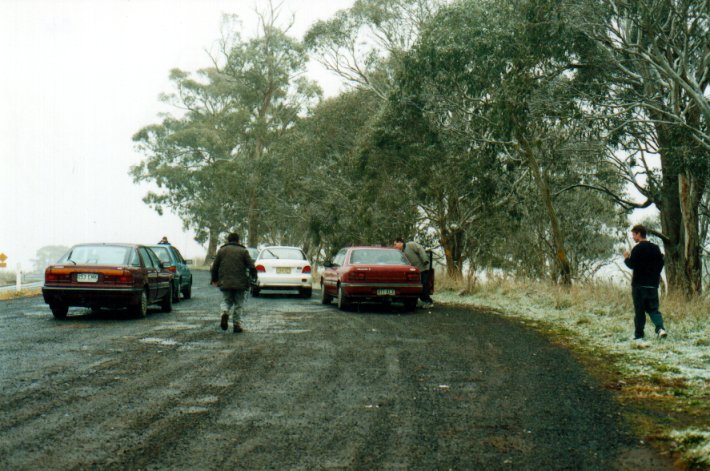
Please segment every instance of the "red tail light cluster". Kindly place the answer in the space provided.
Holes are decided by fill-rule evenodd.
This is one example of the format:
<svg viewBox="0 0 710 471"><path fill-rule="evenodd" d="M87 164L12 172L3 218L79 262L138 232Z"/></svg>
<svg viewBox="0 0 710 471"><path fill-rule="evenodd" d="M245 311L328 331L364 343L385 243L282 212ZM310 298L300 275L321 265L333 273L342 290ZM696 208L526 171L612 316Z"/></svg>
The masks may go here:
<svg viewBox="0 0 710 471"><path fill-rule="evenodd" d="M257 265L256 268L257 272L260 272L265 273L266 271L264 266L262 265Z"/></svg>
<svg viewBox="0 0 710 471"><path fill-rule="evenodd" d="M71 272L67 270L59 269L54 269L50 267L45 270L45 282L71 282Z"/></svg>
<svg viewBox="0 0 710 471"><path fill-rule="evenodd" d="M353 272L349 273L348 278L348 280L355 281L362 281L366 279L366 273L361 271L362 272Z"/></svg>
<svg viewBox="0 0 710 471"><path fill-rule="evenodd" d="M113 271L109 273L105 273L103 277L103 282L113 284L133 284L133 276L132 272L125 270L120 271Z"/></svg>
<svg viewBox="0 0 710 471"><path fill-rule="evenodd" d="M407 273L406 278L407 276L407 281L420 281L420 274L415 272L416 273Z"/></svg>
<svg viewBox="0 0 710 471"><path fill-rule="evenodd" d="M308 265L307 265L302 269L302 273L307 274L307 273L311 273L311 267Z"/></svg>
<svg viewBox="0 0 710 471"><path fill-rule="evenodd" d="M176 273L177 271L177 267L174 265L168 265L163 267L168 271L173 272L171 273Z"/></svg>

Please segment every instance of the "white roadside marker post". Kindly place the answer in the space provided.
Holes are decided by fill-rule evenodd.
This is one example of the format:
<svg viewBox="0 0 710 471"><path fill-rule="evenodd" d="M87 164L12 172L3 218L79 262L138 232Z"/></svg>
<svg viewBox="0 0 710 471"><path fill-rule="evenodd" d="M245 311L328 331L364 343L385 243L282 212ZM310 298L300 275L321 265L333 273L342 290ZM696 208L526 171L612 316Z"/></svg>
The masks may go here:
<svg viewBox="0 0 710 471"><path fill-rule="evenodd" d="M16 277L16 290L17 292L21 291L22 279L21 268L21 264L17 262Z"/></svg>

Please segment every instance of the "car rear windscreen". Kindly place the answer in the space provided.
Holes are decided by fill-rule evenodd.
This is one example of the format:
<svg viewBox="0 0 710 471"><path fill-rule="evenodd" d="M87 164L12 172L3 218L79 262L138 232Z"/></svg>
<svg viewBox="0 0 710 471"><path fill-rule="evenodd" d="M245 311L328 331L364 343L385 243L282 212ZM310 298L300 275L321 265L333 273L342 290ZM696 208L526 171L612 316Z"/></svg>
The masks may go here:
<svg viewBox="0 0 710 471"><path fill-rule="evenodd" d="M87 246L79 246L75 247L58 262L61 263L71 263L79 265L127 265L132 251L131 247L117 246L107 246L103 245L97 246L85 245Z"/></svg>
<svg viewBox="0 0 710 471"><path fill-rule="evenodd" d="M351 254L350 261L351 264L392 265L408 265L410 264L401 251L395 249L389 250L377 250L362 249L358 250L353 250Z"/></svg>
<svg viewBox="0 0 710 471"><path fill-rule="evenodd" d="M266 248L261 251L260 255L260 259L279 259L300 260L304 260L306 259L302 251L298 249L292 248Z"/></svg>
<svg viewBox="0 0 710 471"><path fill-rule="evenodd" d="M160 261L164 264L171 264L170 255L167 248L165 247L151 247L151 249L158 257Z"/></svg>

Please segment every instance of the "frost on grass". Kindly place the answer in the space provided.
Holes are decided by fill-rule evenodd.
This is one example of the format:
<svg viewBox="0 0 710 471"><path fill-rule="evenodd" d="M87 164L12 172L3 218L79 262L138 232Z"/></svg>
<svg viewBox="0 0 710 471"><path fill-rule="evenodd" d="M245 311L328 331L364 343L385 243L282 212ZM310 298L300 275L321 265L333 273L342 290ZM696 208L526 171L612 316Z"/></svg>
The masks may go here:
<svg viewBox="0 0 710 471"><path fill-rule="evenodd" d="M669 436L674 440L676 449L684 455L691 465L699 467L706 467L710 468L710 430L689 429L673 431Z"/></svg>

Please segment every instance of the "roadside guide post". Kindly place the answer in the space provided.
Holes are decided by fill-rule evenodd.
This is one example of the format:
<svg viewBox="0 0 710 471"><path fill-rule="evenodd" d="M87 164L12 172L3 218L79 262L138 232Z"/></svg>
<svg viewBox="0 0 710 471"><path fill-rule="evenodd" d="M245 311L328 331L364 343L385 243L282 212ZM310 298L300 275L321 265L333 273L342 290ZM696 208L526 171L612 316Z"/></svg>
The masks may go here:
<svg viewBox="0 0 710 471"><path fill-rule="evenodd" d="M21 264L17 262L16 277L16 290L17 292L21 291L22 281Z"/></svg>

